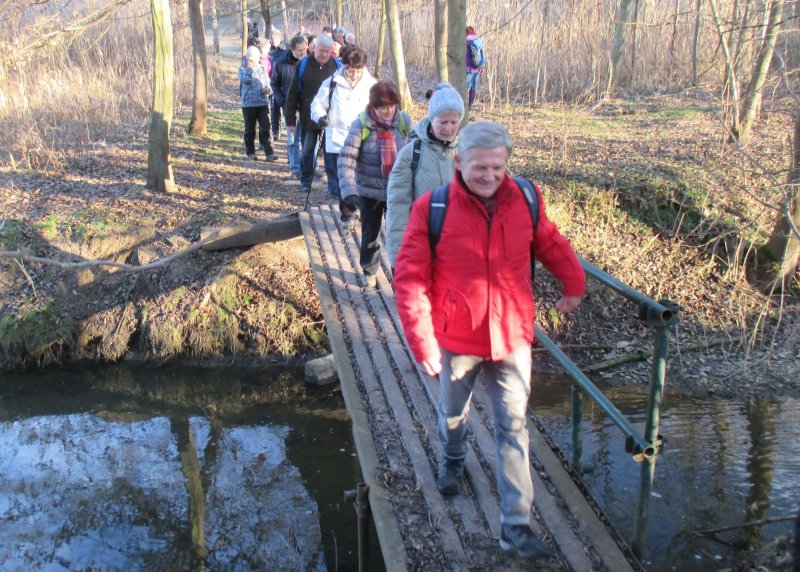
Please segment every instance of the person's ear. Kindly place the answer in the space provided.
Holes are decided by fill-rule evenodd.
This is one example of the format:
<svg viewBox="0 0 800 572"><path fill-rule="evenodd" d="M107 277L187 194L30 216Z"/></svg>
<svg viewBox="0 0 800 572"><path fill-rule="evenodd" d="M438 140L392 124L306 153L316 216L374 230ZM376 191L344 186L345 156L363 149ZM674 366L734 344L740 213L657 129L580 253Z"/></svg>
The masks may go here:
<svg viewBox="0 0 800 572"><path fill-rule="evenodd" d="M458 154L457 153L454 157L454 164L457 170L461 171L461 160Z"/></svg>

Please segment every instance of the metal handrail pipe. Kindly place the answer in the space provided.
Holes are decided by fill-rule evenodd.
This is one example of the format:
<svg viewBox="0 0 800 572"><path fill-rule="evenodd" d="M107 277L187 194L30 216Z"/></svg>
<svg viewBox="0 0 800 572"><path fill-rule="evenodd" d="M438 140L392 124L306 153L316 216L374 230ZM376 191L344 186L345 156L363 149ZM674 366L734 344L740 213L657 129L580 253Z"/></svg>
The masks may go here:
<svg viewBox="0 0 800 572"><path fill-rule="evenodd" d="M626 436L630 437L639 448L645 459L655 456L656 450L655 446L647 441L633 426L628 420L608 399L603 393L552 340L537 324L535 328L535 337L552 355L575 381L600 407Z"/></svg>
<svg viewBox="0 0 800 572"><path fill-rule="evenodd" d="M620 281L578 255L578 258L586 274L625 297L642 307L646 307L647 313L643 318L657 319L665 322L669 322L673 315L673 311L660 303L646 296L642 293L628 285Z"/></svg>

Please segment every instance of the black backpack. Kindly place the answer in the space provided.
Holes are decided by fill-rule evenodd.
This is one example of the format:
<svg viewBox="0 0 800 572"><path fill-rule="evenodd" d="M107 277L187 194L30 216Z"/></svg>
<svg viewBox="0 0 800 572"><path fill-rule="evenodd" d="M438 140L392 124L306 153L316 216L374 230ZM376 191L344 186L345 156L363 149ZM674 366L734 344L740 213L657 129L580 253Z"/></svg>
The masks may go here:
<svg viewBox="0 0 800 572"><path fill-rule="evenodd" d="M436 188L431 192L428 222L428 232L430 247L434 258L436 247L440 239L443 225L446 215L449 197L449 183ZM538 187L526 178L514 177L513 179L519 187L528 204L533 224L533 229L535 234L538 224L539 212Z"/></svg>

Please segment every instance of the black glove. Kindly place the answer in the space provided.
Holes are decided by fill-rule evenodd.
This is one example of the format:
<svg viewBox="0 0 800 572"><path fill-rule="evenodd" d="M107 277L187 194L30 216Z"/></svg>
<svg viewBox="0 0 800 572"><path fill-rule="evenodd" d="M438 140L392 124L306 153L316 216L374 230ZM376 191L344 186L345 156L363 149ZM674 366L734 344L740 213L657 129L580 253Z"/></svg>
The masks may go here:
<svg viewBox="0 0 800 572"><path fill-rule="evenodd" d="M330 121L327 115L321 117L320 118L317 122L320 127L324 129L330 125Z"/></svg>
<svg viewBox="0 0 800 572"><path fill-rule="evenodd" d="M342 204L346 208L351 212L356 212L359 208L358 201L358 197L355 195L349 195L340 200Z"/></svg>

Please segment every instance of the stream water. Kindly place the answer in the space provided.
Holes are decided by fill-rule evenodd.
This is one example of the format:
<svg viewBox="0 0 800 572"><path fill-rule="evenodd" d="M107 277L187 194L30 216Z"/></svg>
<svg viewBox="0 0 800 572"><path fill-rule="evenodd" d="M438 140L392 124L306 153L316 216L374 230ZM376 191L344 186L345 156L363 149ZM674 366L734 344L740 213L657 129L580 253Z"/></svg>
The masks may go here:
<svg viewBox="0 0 800 572"><path fill-rule="evenodd" d="M298 372L275 369L157 369L116 366L104 368L5 375L0 384L0 570L195 570L203 562L213 570L358 570L356 521L353 506L343 501L343 492L361 480L346 411L338 391L313 387L299 381ZM660 431L669 441L657 465L647 533L646 568L654 570L715 570L746 559L744 548L756 547L793 528L789 521L719 534L729 545L694 536L690 532L798 512L797 484L800 480L800 403L796 400L739 402L685 398L666 394ZM583 479L625 539L631 538L640 468L624 450L624 440L618 430L587 399L584 420L584 462L590 470ZM534 411L569 457L571 435L569 383L559 378L538 378L532 402ZM639 427L644 423L647 393L630 389L608 389L609 398ZM370 558L373 571L382 565L373 530Z"/></svg>

